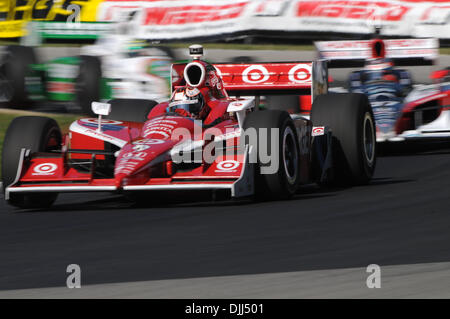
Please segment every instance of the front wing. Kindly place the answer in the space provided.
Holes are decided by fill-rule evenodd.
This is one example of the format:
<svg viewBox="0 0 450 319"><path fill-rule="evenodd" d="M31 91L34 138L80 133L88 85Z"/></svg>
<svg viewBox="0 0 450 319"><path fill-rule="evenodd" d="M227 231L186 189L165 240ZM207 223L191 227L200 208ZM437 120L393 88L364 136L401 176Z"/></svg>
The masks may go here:
<svg viewBox="0 0 450 319"><path fill-rule="evenodd" d="M242 197L252 195L254 191L254 169L249 160L251 149L247 145L241 163L234 161L236 170L231 170L225 165L220 166L227 178L217 178L218 176L206 176L206 178L193 180L188 178L175 179L167 178L151 178L145 183L133 183L117 187L115 178L93 178L93 172L80 173L73 168L65 168L65 156L28 158L30 151L22 148L16 178L11 185L2 185L5 189L5 199L9 200L12 193L41 193L54 192L58 193L81 192L119 192L157 190L229 190L232 197ZM237 167L241 166L240 173L236 176ZM95 155L93 155L93 161L95 161Z"/></svg>

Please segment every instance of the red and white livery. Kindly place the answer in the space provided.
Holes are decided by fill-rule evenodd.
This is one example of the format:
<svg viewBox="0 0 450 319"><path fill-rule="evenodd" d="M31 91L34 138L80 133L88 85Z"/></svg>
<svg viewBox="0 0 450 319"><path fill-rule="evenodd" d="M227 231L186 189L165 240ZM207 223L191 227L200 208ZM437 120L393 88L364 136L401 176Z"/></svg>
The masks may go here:
<svg viewBox="0 0 450 319"><path fill-rule="evenodd" d="M193 45L190 49L194 60L189 63L172 65L172 95L170 101L159 103L149 100L127 99L112 100L108 103L93 103L93 110L100 118L84 118L73 123L68 134L62 135L54 120L41 117L19 117L12 122L5 137L3 153L2 180L6 199L10 204L24 208L50 206L58 193L103 191L129 194L154 191L195 190L224 191L233 197L261 196L265 198L288 198L296 192L301 184L315 182L325 183L338 181L348 184L369 183L375 167L375 130L373 116L365 96L360 94L327 94L327 73L324 61L283 63L222 64L211 65L200 59L203 49ZM312 96L313 102L311 118L276 110L259 110L259 95L274 94L294 94ZM336 116L342 112L350 115L346 117Z"/></svg>

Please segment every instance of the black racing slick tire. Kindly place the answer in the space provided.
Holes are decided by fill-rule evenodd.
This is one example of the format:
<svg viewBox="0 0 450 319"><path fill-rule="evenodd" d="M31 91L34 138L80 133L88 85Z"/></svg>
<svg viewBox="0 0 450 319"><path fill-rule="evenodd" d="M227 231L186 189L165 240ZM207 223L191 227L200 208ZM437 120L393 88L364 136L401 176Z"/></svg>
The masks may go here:
<svg viewBox="0 0 450 319"><path fill-rule="evenodd" d="M101 61L98 57L94 56L80 56L79 74L77 76L75 85L76 99L84 114L91 116L95 116L94 115L91 108L92 101L100 101L101 95L101 84L102 76Z"/></svg>
<svg viewBox="0 0 450 319"><path fill-rule="evenodd" d="M142 123L146 121L149 114L153 107L159 103L153 100L139 99L114 99L107 102L111 104L111 113L105 117L106 119L124 121L134 122L138 122Z"/></svg>
<svg viewBox="0 0 450 319"><path fill-rule="evenodd" d="M1 87L2 93L7 101L9 107L24 109L28 107L32 104L26 86L26 79L32 74L31 65L37 63L37 59L33 48L17 45L7 46L3 62L2 71L0 78L2 83Z"/></svg>
<svg viewBox="0 0 450 319"><path fill-rule="evenodd" d="M245 136L245 143L252 146L252 155L250 158L251 162L256 162L255 177L255 192L258 199L273 199L275 200L286 199L295 194L298 189L300 178L300 169L299 165L300 151L296 129L293 121L287 112L278 110L263 110L250 113L246 116L244 124ZM264 154L270 155L270 162L265 158ZM255 132L258 138L250 138ZM276 134L272 129L278 130L278 136Z"/></svg>
<svg viewBox="0 0 450 319"><path fill-rule="evenodd" d="M358 185L367 184L372 178L376 165L376 131L373 113L366 95L354 93L336 93L320 95L315 99L312 106L311 119L314 126L327 126L332 131L333 159L333 171L334 179L330 184L347 185Z"/></svg>
<svg viewBox="0 0 450 319"><path fill-rule="evenodd" d="M15 118L8 127L5 137L2 152L2 166L1 170L4 189L12 184L16 179L21 151L24 148L30 150L30 154L38 152L49 152L60 149L62 138L61 130L55 120L46 117L26 116ZM21 208L46 208L53 204L57 197L57 193L11 193L8 202L12 205Z"/></svg>

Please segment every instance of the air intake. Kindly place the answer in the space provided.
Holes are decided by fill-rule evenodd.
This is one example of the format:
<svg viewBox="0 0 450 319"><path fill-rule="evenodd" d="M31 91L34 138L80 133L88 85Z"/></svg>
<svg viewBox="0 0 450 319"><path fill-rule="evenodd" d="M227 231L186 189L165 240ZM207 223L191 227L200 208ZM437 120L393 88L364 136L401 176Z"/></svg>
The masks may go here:
<svg viewBox="0 0 450 319"><path fill-rule="evenodd" d="M184 77L186 81L187 84L192 87L197 87L203 84L203 83L205 79L205 70L204 66L200 63L196 62L192 62L192 63L187 64L184 70Z"/></svg>

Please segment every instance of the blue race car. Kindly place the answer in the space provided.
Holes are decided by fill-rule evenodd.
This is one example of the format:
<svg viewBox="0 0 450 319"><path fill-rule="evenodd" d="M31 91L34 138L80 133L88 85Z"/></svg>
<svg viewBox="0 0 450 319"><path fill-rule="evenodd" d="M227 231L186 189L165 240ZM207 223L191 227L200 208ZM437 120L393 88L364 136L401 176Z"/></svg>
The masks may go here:
<svg viewBox="0 0 450 319"><path fill-rule="evenodd" d="M328 41L315 43L320 58L328 60L331 67L340 67L361 66L361 70L355 71L350 74L348 82L348 89L336 88L330 88L330 91L361 93L367 94L373 110L377 131L377 142L395 142L416 139L450 139L450 84L447 76L442 76L445 70L440 72L439 80L430 85L413 85L410 73L406 70L394 68L394 64L399 65L429 65L438 57L438 43L436 39L406 39L384 40L376 38L371 40L351 41Z"/></svg>

